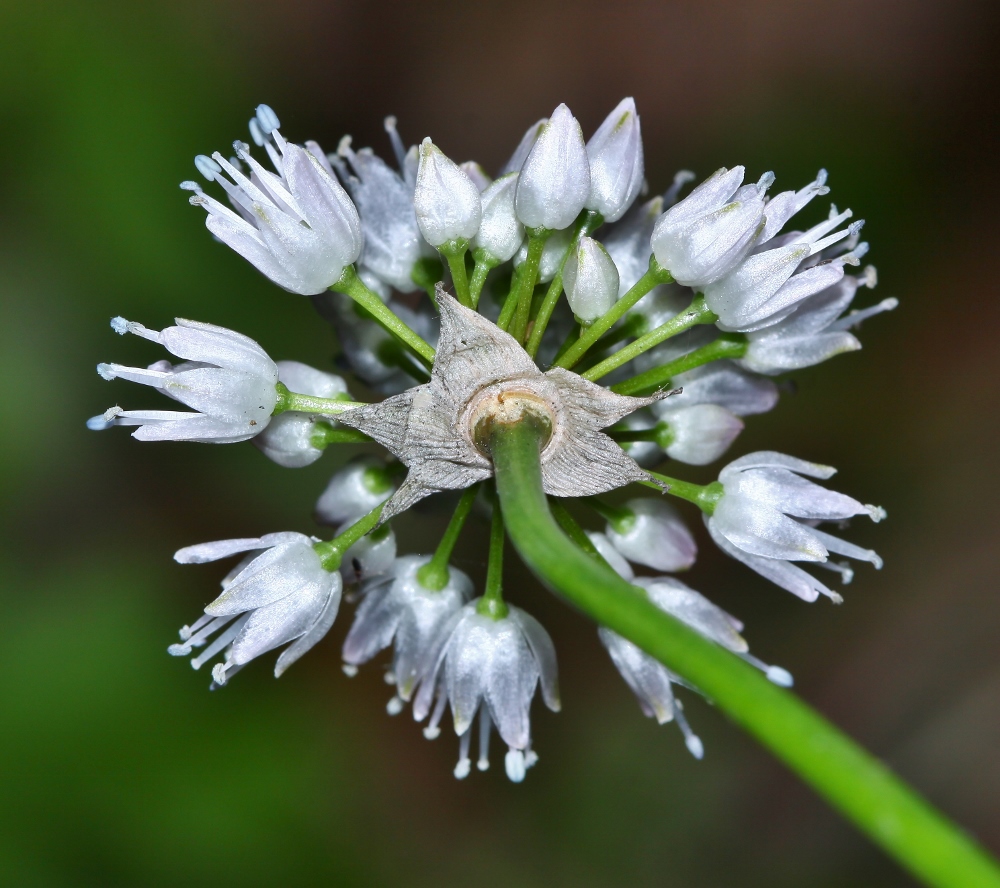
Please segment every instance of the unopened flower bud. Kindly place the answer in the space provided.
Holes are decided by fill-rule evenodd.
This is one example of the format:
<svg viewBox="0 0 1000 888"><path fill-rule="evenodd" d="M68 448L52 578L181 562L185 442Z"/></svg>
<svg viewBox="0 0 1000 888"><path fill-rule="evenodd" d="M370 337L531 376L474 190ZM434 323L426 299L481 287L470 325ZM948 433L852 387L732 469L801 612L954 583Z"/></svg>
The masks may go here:
<svg viewBox="0 0 1000 888"><path fill-rule="evenodd" d="M491 263L499 264L512 258L524 241L524 230L515 213L514 204L518 174L515 172L504 175L493 182L482 192L482 217L479 229L471 241L472 248L483 252Z"/></svg>
<svg viewBox="0 0 1000 888"><path fill-rule="evenodd" d="M744 427L744 423L727 409L716 404L701 404L663 413L668 428L669 442L664 449L670 458L692 465L706 465L718 459L729 447Z"/></svg>
<svg viewBox="0 0 1000 888"><path fill-rule="evenodd" d="M467 240L475 235L479 227L482 213L479 190L466 173L438 149L429 138L425 138L420 148L420 159L413 201L418 224L425 239L436 248L456 240Z"/></svg>
<svg viewBox="0 0 1000 888"><path fill-rule="evenodd" d="M564 267L564 284L569 304L580 324L588 325L608 311L618 299L619 275L614 263L602 245L594 239L585 236L580 239L578 246L570 255Z"/></svg>
<svg viewBox="0 0 1000 888"><path fill-rule="evenodd" d="M338 525L355 521L369 512L392 495L394 487L381 462L371 457L355 460L334 474L316 505L315 514L319 524Z"/></svg>
<svg viewBox="0 0 1000 888"><path fill-rule="evenodd" d="M526 228L560 230L570 226L583 208L590 194L591 181L588 156L580 125L565 104L560 104L543 126L521 169L517 187L515 204L517 215Z"/></svg>
<svg viewBox="0 0 1000 888"><path fill-rule="evenodd" d="M627 501L624 507L632 513L631 518L609 522L606 533L615 548L630 561L663 571L676 571L688 569L693 565L697 552L695 541L675 510L667 503L651 498L640 498Z"/></svg>
<svg viewBox="0 0 1000 888"><path fill-rule="evenodd" d="M546 283L552 280L558 272L565 254L572 240L572 232L567 229L562 231L557 231L547 239L543 248L539 263L538 283ZM513 264L516 269L527 259L527 241L524 241L513 258Z"/></svg>
<svg viewBox="0 0 1000 888"><path fill-rule="evenodd" d="M499 174L501 176L511 172L519 172L522 167L544 126L548 122L548 118L542 118L527 129L515 150Z"/></svg>
<svg viewBox="0 0 1000 888"><path fill-rule="evenodd" d="M479 163L474 161L466 161L458 166L469 178L481 193L491 184L492 180Z"/></svg>
<svg viewBox="0 0 1000 888"><path fill-rule="evenodd" d="M606 223L617 221L632 204L642 188L644 169L640 124L633 98L626 98L609 114L586 145L590 164L591 188L585 207L600 213Z"/></svg>

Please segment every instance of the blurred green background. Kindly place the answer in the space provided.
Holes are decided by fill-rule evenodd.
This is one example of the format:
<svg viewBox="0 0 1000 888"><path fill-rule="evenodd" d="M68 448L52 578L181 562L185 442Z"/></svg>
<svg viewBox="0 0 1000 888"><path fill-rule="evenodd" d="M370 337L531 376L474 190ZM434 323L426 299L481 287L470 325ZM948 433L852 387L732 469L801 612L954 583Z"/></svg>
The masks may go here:
<svg viewBox="0 0 1000 888"><path fill-rule="evenodd" d="M220 693L164 649L212 596L221 570L175 566L170 553L192 542L290 529L312 532L311 505L345 449L304 470L280 470L250 446L140 445L124 433L88 434L82 422L113 403L154 407L149 393L96 377L96 362L158 360L148 344L114 336L106 322L119 313L159 328L177 314L233 327L258 339L272 355L328 367L336 342L306 300L281 292L211 238L176 183L194 176L192 158L240 139L257 102L273 104L290 139L318 138L331 151L343 132L388 154L381 118L394 112L409 143L429 134L451 156L499 167L527 125L566 100L589 133L622 95L634 94L642 116L649 180L659 190L681 166L705 175L723 164L746 163L751 177L773 168L780 188L799 187L826 165L836 201L864 216L881 282L873 297L899 296L900 310L865 325L862 351L799 374L773 414L752 419L734 453L771 448L840 466L837 488L888 508L890 521L851 534L886 557L881 574L861 567L842 607L802 603L727 561L707 544L688 581L745 620L754 652L795 672L799 691L997 851L1000 847L1000 663L998 401L1000 389L996 268L997 4L970 0L906 2L620 2L391 4L209 0L153 4L36 1L0 9L0 293L0 479L3 618L0 675L0 884L20 886L153 885L804 886L910 885L910 881L712 707L691 699L687 713L709 749L703 763L687 756L677 731L645 720L584 620L552 599L512 564L508 596L540 617L557 641L565 711L536 711L534 729L541 762L523 786L510 786L499 767L460 783L450 775L457 752L453 737L427 743L407 715L391 720L377 667L350 681L338 669L346 612L326 641L277 683L261 661ZM407 550L433 545L436 522L406 515L396 529ZM458 563L481 578L483 547L468 545Z"/></svg>

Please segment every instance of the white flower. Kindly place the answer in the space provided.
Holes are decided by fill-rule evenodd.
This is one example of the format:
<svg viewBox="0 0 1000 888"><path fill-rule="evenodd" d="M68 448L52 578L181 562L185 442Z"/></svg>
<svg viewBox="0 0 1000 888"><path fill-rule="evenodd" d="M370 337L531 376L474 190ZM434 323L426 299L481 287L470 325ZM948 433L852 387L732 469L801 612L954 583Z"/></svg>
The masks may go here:
<svg viewBox="0 0 1000 888"><path fill-rule="evenodd" d="M717 404L697 404L661 413L661 421L666 425L666 435L662 446L667 455L671 458L690 465L707 465L722 456L744 428L744 423L726 408Z"/></svg>
<svg viewBox="0 0 1000 888"><path fill-rule="evenodd" d="M642 188L644 172L643 152L639 119L633 98L629 97L621 101L602 123L586 145L590 166L591 190L585 206L599 213L607 223L618 221L633 203Z"/></svg>
<svg viewBox="0 0 1000 888"><path fill-rule="evenodd" d="M565 104L560 104L540 130L521 168L516 191L515 205L518 218L527 229L561 230L571 225L583 208L590 194L591 182L589 160L580 125Z"/></svg>
<svg viewBox="0 0 1000 888"><path fill-rule="evenodd" d="M455 240L467 240L475 235L479 228L482 215L482 206L479 190L466 173L440 151L429 138L425 138L420 148L420 158L414 195L414 205L418 226L425 239L434 247L441 247Z"/></svg>
<svg viewBox="0 0 1000 888"><path fill-rule="evenodd" d="M814 197L827 194L830 189L826 186L827 170L821 169L814 180L798 191L790 191L782 192L767 201L765 208L765 225L758 242L762 245L759 249L769 246L765 243L777 235L790 218L806 206Z"/></svg>
<svg viewBox="0 0 1000 888"><path fill-rule="evenodd" d="M190 202L207 210L206 226L213 234L254 265L262 273L287 290L304 295L318 294L339 280L345 268L357 260L362 250L362 231L357 209L331 172L320 150L317 155L283 139L277 129L277 119L267 106L260 106L256 120L259 127L262 120L274 128L268 132L281 153L271 152L278 174L268 171L250 156L246 143L234 143L237 156L252 169L250 178L216 151L211 159L200 155L196 166L208 178L221 184L238 210L238 214L204 193L196 183L186 181L181 187L195 191Z"/></svg>
<svg viewBox="0 0 1000 888"><path fill-rule="evenodd" d="M862 344L848 330L870 316L897 308L898 300L890 297L871 307L840 317L851 303L859 286L874 287L876 280L875 269L870 265L861 276L846 276L832 286L800 302L790 314L777 323L747 334L749 342L746 353L739 361L740 365L756 373L775 374L815 365L837 354L860 349Z"/></svg>
<svg viewBox="0 0 1000 888"><path fill-rule="evenodd" d="M777 403L780 394L774 382L747 371L726 360L721 360L678 374L672 378L671 384L683 389L680 393L653 405L651 409L660 418L669 421L671 414L682 409L703 404L713 404L724 408L736 416L741 417L769 412Z"/></svg>
<svg viewBox="0 0 1000 888"><path fill-rule="evenodd" d="M756 185L741 187L745 168L739 166L729 170L724 167L692 191L690 195L670 208L656 221L651 240L652 250L659 264L670 272L676 281L699 290L724 276L742 260L754 246L763 230L765 193L775 177L767 172Z"/></svg>
<svg viewBox="0 0 1000 888"><path fill-rule="evenodd" d="M424 735L435 738L446 703L451 705L456 734L461 737L460 758L454 774L460 779L468 775L471 765L469 755L472 722L478 710L480 717L480 750L477 765L481 771L489 767L488 748L490 727L494 724L509 749L505 761L507 775L513 782L520 782L537 757L531 750L530 721L530 704L540 681L544 703L553 711L560 710L555 649L548 634L538 621L519 608L511 606L507 615L498 619L478 612L478 598L455 613L439 635L414 702L414 717L421 722L435 707Z"/></svg>
<svg viewBox="0 0 1000 888"><path fill-rule="evenodd" d="M140 426L132 435L139 440L184 440L219 443L237 442L252 438L266 428L277 402L278 371L275 364L258 344L246 336L221 327L178 318L175 325L159 332L117 316L110 324L121 335L129 332L160 344L185 362L174 366L164 359L144 369L104 363L98 365L98 372L106 380L122 378L154 387L198 412L152 410L146 411L127 411L114 407L87 422L90 429L100 430L114 425Z"/></svg>
<svg viewBox="0 0 1000 888"><path fill-rule="evenodd" d="M339 525L356 521L390 498L395 488L382 461L375 457L367 456L357 458L334 474L316 503L315 516L319 523L327 525Z"/></svg>
<svg viewBox="0 0 1000 888"><path fill-rule="evenodd" d="M357 583L387 573L392 567L396 559L397 549L395 534L389 524L385 524L367 534L347 549L343 556L340 568L340 573L346 583ZM346 522L337 529L338 534L347 530L353 522Z"/></svg>
<svg viewBox="0 0 1000 888"><path fill-rule="evenodd" d="M671 505L661 500L646 497L628 500L623 507L630 514L623 518L610 520L604 532L616 550L631 562L648 566L657 570L673 572L690 568L695 562L697 549L694 539L676 511Z"/></svg>
<svg viewBox="0 0 1000 888"><path fill-rule="evenodd" d="M253 443L269 458L283 467L296 468L311 464L322 456L323 450L313 443L317 422L323 422L336 426L336 420L332 417L288 411L273 417L264 430L253 439ZM349 400L347 385L341 377L315 369L299 362L291 361L281 361L276 364L280 382L296 393L331 399L339 398Z"/></svg>
<svg viewBox="0 0 1000 888"><path fill-rule="evenodd" d="M441 334L430 382L378 403L343 411L338 417L340 423L363 431L395 455L409 470L405 481L382 510L383 522L425 497L440 490L461 489L493 476L493 461L479 449L475 439L478 422L501 413L512 419L526 410L539 412L550 422L552 431L540 457L544 492L557 496L581 496L599 493L650 477L613 440L599 431L638 409L669 395L664 391L645 399L620 396L561 367L542 373L517 340L474 311L462 306L439 285L436 300L441 316Z"/></svg>
<svg viewBox="0 0 1000 888"><path fill-rule="evenodd" d="M865 250L859 249L839 258L795 273L804 261L836 243L857 234L863 223L857 222L842 230L829 234L838 224L851 216L851 210L841 213L831 212L829 219L806 232L791 236L788 243L750 256L728 275L705 286L703 291L707 305L719 318L718 324L721 329L735 331L752 331L776 322L788 314L798 303L836 283L844 275L843 264L856 264Z"/></svg>
<svg viewBox="0 0 1000 888"><path fill-rule="evenodd" d="M474 251L482 251L491 263L499 264L512 258L524 241L524 230L514 211L514 202L518 174L514 172L502 176L490 184L481 194L482 208L482 219L478 231L472 239L471 244Z"/></svg>
<svg viewBox="0 0 1000 888"><path fill-rule="evenodd" d="M478 162L472 161L466 161L458 166L469 178L473 182L480 193L484 192L493 181Z"/></svg>
<svg viewBox="0 0 1000 888"><path fill-rule="evenodd" d="M633 581L646 590L649 600L659 608L680 620L710 640L731 651L763 671L772 682L785 687L792 686L792 676L780 667L768 665L749 654L748 645L741 635L742 624L699 593L673 578L654 578L639 578ZM680 701L675 698L671 684L690 685L628 640L602 626L599 635L618 671L636 696L645 715L656 719L661 725L675 719L684 736L687 747L695 758L702 759L704 752L703 744L687 724Z"/></svg>
<svg viewBox="0 0 1000 888"><path fill-rule="evenodd" d="M585 236L580 238L577 248L569 255L564 268L564 284L568 303L579 322L584 325L590 324L609 310L618 299L619 275L611 258L600 242Z"/></svg>
<svg viewBox="0 0 1000 888"><path fill-rule="evenodd" d="M722 494L706 524L714 540L725 552L804 600L814 601L821 592L839 603L842 598L790 561L804 561L818 563L840 573L845 583L853 576L850 568L828 562L831 552L869 562L879 569L883 563L877 554L819 530L812 524L824 521L841 521L853 516L866 514L876 523L886 516L880 507L863 504L843 494L828 490L800 476L828 479L835 473L835 469L773 452L764 451L750 454L733 461L720 472Z"/></svg>
<svg viewBox="0 0 1000 888"><path fill-rule="evenodd" d="M447 622L471 597L474 585L465 573L449 565L447 584L439 591L425 588L418 578L418 571L431 560L430 556L411 555L396 559L387 573L365 583L362 588L362 599L343 647L343 660L349 667L356 667L367 662L390 645L394 645L392 672L401 701L409 701L427 658L433 655L432 645Z"/></svg>
<svg viewBox="0 0 1000 888"><path fill-rule="evenodd" d="M204 615L192 625L180 630L181 643L169 646L169 654L187 657L193 649L209 645L191 661L195 670L225 649L225 660L212 668L214 684L220 685L251 660L282 645L293 642L278 658L275 668L276 678L325 636L334 622L341 598L342 583L340 574L324 569L309 537L296 533L273 533L257 539L234 539L196 545L179 550L174 557L177 562L185 564L210 562L245 552L251 553L223 581L223 593L205 608Z"/></svg>
<svg viewBox="0 0 1000 888"><path fill-rule="evenodd" d="M539 262L538 283L546 283L552 280L560 269L564 255L569 247L573 237L571 230L567 229L553 233L545 242ZM528 244L526 240L521 245L513 258L513 265L515 269L519 268L527 258Z"/></svg>
<svg viewBox="0 0 1000 888"><path fill-rule="evenodd" d="M404 293L420 289L411 277L414 265L423 257L425 243L417 224L413 202L413 187L368 148L353 152L349 136L340 142L336 158L338 174L358 207L365 241L360 263L389 285Z"/></svg>
<svg viewBox="0 0 1000 888"><path fill-rule="evenodd" d="M662 211L664 203L662 197L657 196L647 202L635 206L603 237L602 242L619 272L619 296L624 295L648 270L651 253L650 240L654 226ZM634 311L643 306L651 296L647 295L638 305Z"/></svg>

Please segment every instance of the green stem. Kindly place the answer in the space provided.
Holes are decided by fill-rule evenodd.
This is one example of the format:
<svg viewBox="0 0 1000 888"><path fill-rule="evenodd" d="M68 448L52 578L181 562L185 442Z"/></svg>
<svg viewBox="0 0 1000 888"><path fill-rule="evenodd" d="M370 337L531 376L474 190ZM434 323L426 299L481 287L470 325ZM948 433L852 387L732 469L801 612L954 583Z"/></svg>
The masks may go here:
<svg viewBox="0 0 1000 888"><path fill-rule="evenodd" d="M510 332L518 341L522 341L527 327L534 288L538 277L540 260L545 244L552 232L544 229L539 229L529 234L527 256L525 260L518 269L516 280L508 300L514 298L513 317L507 320ZM505 302L502 314L506 312L508 307ZM503 329L507 328L498 321L498 325Z"/></svg>
<svg viewBox="0 0 1000 888"><path fill-rule="evenodd" d="M662 283L670 283L673 279L669 272L657 263L656 258L651 256L648 270L618 301L607 313L596 320L582 332L579 338L554 365L568 369L575 365L592 346L654 287Z"/></svg>
<svg viewBox="0 0 1000 888"><path fill-rule="evenodd" d="M699 324L714 323L718 318L708 307L702 295L695 298L687 309L676 316L618 351L582 374L583 378L595 381L664 341Z"/></svg>
<svg viewBox="0 0 1000 888"><path fill-rule="evenodd" d="M287 411L327 415L334 415L358 407L365 406L364 402L356 402L349 400L346 396L329 399L291 392L283 383L276 383L278 398L271 416L276 416Z"/></svg>
<svg viewBox="0 0 1000 888"><path fill-rule="evenodd" d="M411 280L425 291L434 304L436 301L436 283L443 281L443 265L437 257L423 257L416 262L411 270Z"/></svg>
<svg viewBox="0 0 1000 888"><path fill-rule="evenodd" d="M550 498L548 502L552 515L571 541L586 553L604 563L603 558L586 533L576 521L562 502L556 498Z"/></svg>
<svg viewBox="0 0 1000 888"><path fill-rule="evenodd" d="M546 430L529 420L506 426L496 422L489 437L496 483L512 542L535 575L598 622L632 642L690 682L768 748L915 876L938 888L997 888L1000 884L1000 869L984 850L871 755L791 693L770 683L760 672L653 605L643 593L573 545L554 522L542 489L539 450Z"/></svg>
<svg viewBox="0 0 1000 888"><path fill-rule="evenodd" d="M584 501L611 525L615 531L621 534L627 533L635 523L636 518L635 514L631 509L613 506L595 497L588 497Z"/></svg>
<svg viewBox="0 0 1000 888"><path fill-rule="evenodd" d="M434 554L429 562L418 569L416 576L422 587L432 591L440 591L446 587L450 579L449 564L453 551L470 512L479 489L480 484L475 484L464 491Z"/></svg>
<svg viewBox="0 0 1000 888"><path fill-rule="evenodd" d="M344 555L351 546L375 528L378 522L385 503L381 503L372 510L330 541L315 543L313 547L319 556L322 565L328 572L338 570Z"/></svg>
<svg viewBox="0 0 1000 888"><path fill-rule="evenodd" d="M482 249L474 252L475 263L469 287L469 295L471 307L477 310L483 287L490 271L496 264Z"/></svg>
<svg viewBox="0 0 1000 888"><path fill-rule="evenodd" d="M478 613L498 620L507 616L509 610L503 599L502 593L503 551L506 537L500 502L494 495L486 582L483 595L477 607Z"/></svg>
<svg viewBox="0 0 1000 888"><path fill-rule="evenodd" d="M465 261L465 255L468 249L468 241L461 240L444 245L439 250L446 260L450 270L458 301L463 305L470 308L474 307L470 295L469 283Z"/></svg>
<svg viewBox="0 0 1000 888"><path fill-rule="evenodd" d="M366 443L372 440L369 436L355 429L343 427L336 427L324 422L316 422L309 440L313 446L321 450L332 444L345 443Z"/></svg>
<svg viewBox="0 0 1000 888"><path fill-rule="evenodd" d="M748 342L743 334L724 334L718 339L668 363L611 386L613 392L625 395L649 394L668 385L674 376L716 360L741 357L746 351Z"/></svg>
<svg viewBox="0 0 1000 888"><path fill-rule="evenodd" d="M704 512L709 515L713 514L716 506L724 491L721 482L713 482L707 485L700 485L667 476L653 471L647 472L656 481L640 481L643 485L685 500L696 505Z"/></svg>
<svg viewBox="0 0 1000 888"><path fill-rule="evenodd" d="M588 235L599 227L603 221L603 217L595 211L585 210L576 224L573 236L560 262L558 270L538 310L531 333L525 349L532 358L536 356L546 329L563 289L563 272L568 258L577 247L582 237Z"/></svg>
<svg viewBox="0 0 1000 888"><path fill-rule="evenodd" d="M674 441L674 436L667 422L659 422L655 426L645 429L632 429L624 427L612 427L604 431L617 442L652 442L657 444L660 448L665 450Z"/></svg>
<svg viewBox="0 0 1000 888"><path fill-rule="evenodd" d="M347 295L368 312L387 331L412 349L430 367L433 363L435 352L433 348L406 324L373 292L363 283L352 266L347 266L341 278L329 288Z"/></svg>

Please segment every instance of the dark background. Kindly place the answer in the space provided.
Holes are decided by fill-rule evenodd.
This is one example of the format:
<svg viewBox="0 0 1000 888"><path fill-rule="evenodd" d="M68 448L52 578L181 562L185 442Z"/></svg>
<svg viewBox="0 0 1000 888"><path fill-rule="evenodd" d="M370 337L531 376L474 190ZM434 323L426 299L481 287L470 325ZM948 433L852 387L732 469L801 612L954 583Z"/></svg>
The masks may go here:
<svg viewBox="0 0 1000 888"><path fill-rule="evenodd" d="M559 648L565 710L558 718L539 708L533 724L541 762L521 787L505 781L496 749L491 773L454 781L455 738L426 742L407 715L390 720L377 667L349 682L337 665L347 609L327 641L276 683L268 661L254 664L220 694L164 649L213 595L221 570L175 566L170 553L192 542L290 529L312 532L311 506L341 453L301 471L280 470L250 446L140 445L124 433L88 434L82 421L113 403L156 407L154 394L96 377L95 362L160 359L146 343L115 337L106 321L119 313L159 328L176 314L234 327L258 339L272 355L328 366L335 340L304 299L283 293L210 237L176 183L193 176L192 155L229 147L261 100L278 109L286 136L334 147L344 131L387 154L381 118L395 112L408 143L430 134L449 156L500 166L527 125L565 100L589 134L621 96L635 95L642 118L649 182L660 190L682 166L706 175L719 166L745 163L752 179L773 168L780 188L799 187L826 165L836 201L864 216L881 282L873 297L899 296L902 307L862 330L865 349L800 374L773 414L752 419L732 455L769 448L840 466L836 487L889 510L884 525L858 524L850 536L885 556L881 574L862 565L842 607L800 603L705 546L689 582L744 619L754 652L793 670L800 692L998 852L1000 848L1000 712L997 397L1000 392L996 266L997 11L991 2L626 2L385 4L294 2L59 3L40 0L0 11L0 376L3 617L0 666L0 882L12 885L196 885L839 886L911 884L906 877L725 718L695 698L687 711L709 750L701 764L686 755L677 730L644 719L585 622L512 567L508 596L544 621ZM405 550L428 550L438 523L405 516L397 529ZM458 562L481 578L484 528L476 525Z"/></svg>

